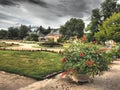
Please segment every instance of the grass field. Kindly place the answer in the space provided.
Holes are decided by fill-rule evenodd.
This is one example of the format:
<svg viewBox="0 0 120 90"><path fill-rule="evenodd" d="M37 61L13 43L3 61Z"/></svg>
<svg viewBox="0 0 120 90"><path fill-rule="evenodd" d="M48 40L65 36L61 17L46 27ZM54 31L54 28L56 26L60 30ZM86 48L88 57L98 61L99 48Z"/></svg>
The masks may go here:
<svg viewBox="0 0 120 90"><path fill-rule="evenodd" d="M0 50L0 70L6 71L8 72L15 73L26 76L31 77L37 79L43 79L44 76L45 78L45 76L54 72L62 70L61 60L62 56L58 54L54 53L40 51L38 52L19 51L6 51Z"/></svg>

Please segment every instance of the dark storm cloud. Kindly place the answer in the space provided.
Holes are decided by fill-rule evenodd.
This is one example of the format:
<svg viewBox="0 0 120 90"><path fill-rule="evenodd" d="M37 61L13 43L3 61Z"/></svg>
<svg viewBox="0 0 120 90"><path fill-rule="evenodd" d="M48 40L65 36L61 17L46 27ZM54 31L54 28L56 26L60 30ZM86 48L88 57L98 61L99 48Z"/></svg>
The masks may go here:
<svg viewBox="0 0 120 90"><path fill-rule="evenodd" d="M6 20L12 20L16 18L16 17L5 14L0 12L0 21L1 19Z"/></svg>
<svg viewBox="0 0 120 90"><path fill-rule="evenodd" d="M39 5L43 7L47 7L47 5L44 1L38 0L27 0L31 3L33 3Z"/></svg>
<svg viewBox="0 0 120 90"><path fill-rule="evenodd" d="M10 5L11 6L12 5L16 5L13 1L9 0L0 0L0 4L3 5Z"/></svg>
<svg viewBox="0 0 120 90"><path fill-rule="evenodd" d="M65 15L70 15L76 17L83 17L83 15L87 13L88 14L92 13L91 12L91 9L98 7L98 5L104 0L55 0L57 1L51 0L0 0L0 4L3 5L9 5L7 6L11 5L9 6L14 5L19 5L17 4L22 5L18 2L29 3L41 6L41 7L48 8L48 10L49 10L54 13L57 15L55 16L61 17Z"/></svg>
<svg viewBox="0 0 120 90"><path fill-rule="evenodd" d="M40 0L0 0L0 4L3 5L13 6L11 5L15 6L13 5L18 5L18 2L26 2L38 5L42 7L48 8L47 7L47 5L44 1Z"/></svg>
<svg viewBox="0 0 120 90"><path fill-rule="evenodd" d="M83 17L85 13L86 14L90 14L92 9L97 7L101 4L99 3L103 0L61 0L61 5L60 3L57 7L57 9L63 12L64 14L71 15L74 17Z"/></svg>
<svg viewBox="0 0 120 90"><path fill-rule="evenodd" d="M22 24L23 23L32 24L30 23L37 25L44 25L48 26L59 27L59 26L64 24L65 22L71 18L80 18L84 20L86 22L90 21L91 13L92 9L100 7L100 3L101 4L103 0L0 0L0 20L3 20L4 24L8 21L8 22L13 23L11 22L17 21L17 22ZM15 20L16 19L18 20Z"/></svg>

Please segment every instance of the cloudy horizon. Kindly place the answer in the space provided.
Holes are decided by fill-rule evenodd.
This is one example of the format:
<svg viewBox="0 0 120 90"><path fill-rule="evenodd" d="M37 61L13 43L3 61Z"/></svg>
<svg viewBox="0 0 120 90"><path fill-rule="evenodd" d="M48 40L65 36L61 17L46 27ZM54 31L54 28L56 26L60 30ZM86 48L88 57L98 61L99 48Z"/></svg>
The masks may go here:
<svg viewBox="0 0 120 90"><path fill-rule="evenodd" d="M0 0L0 28L7 28L11 26L18 26L22 24L29 25L33 25L38 26L42 25L43 27L47 27L49 26L53 28L57 28L64 24L65 22L71 18L79 18L83 19L86 24L90 21L91 13L92 9L97 8L99 8L103 0L53 0L55 1L51 0Z"/></svg>

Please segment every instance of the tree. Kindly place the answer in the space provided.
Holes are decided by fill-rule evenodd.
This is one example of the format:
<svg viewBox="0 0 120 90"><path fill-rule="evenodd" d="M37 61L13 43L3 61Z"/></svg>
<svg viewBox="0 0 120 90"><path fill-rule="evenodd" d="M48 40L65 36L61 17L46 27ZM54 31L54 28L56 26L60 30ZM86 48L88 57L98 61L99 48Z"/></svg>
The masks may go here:
<svg viewBox="0 0 120 90"><path fill-rule="evenodd" d="M7 31L2 29L1 31L0 29L0 39L6 39L7 37Z"/></svg>
<svg viewBox="0 0 120 90"><path fill-rule="evenodd" d="M66 40L71 38L69 37L78 36L76 37L81 38L82 37L84 32L83 31L85 26L83 20L81 19L71 18L70 20L65 23L66 24L60 27L60 32L62 35L62 37Z"/></svg>
<svg viewBox="0 0 120 90"><path fill-rule="evenodd" d="M95 33L99 31L98 28L98 24L101 24L101 17L99 9L97 8L98 9L93 9L92 12L91 21L87 27L86 29L88 32L88 29L91 33L90 32L88 36L90 37L88 39L87 37L88 41L90 41L94 40L94 37L93 37Z"/></svg>
<svg viewBox="0 0 120 90"><path fill-rule="evenodd" d="M92 12L91 21L89 25L87 26L86 30L88 30L92 32L87 36L89 36L88 41L91 41L95 39L94 36L95 33L99 32L99 30L98 26L102 24L102 23L105 19L110 17L114 12L120 12L120 5L118 4L117 3L118 0L106 0L101 4L101 8L99 9L93 9Z"/></svg>
<svg viewBox="0 0 120 90"><path fill-rule="evenodd" d="M37 31L40 35L41 33L45 35L49 34L51 32L51 28L49 26L48 29L43 28L45 27L40 26L37 30Z"/></svg>
<svg viewBox="0 0 120 90"><path fill-rule="evenodd" d="M51 28L49 26L48 29L43 29L42 34L46 35L50 33L51 32Z"/></svg>
<svg viewBox="0 0 120 90"><path fill-rule="evenodd" d="M103 20L105 20L105 19L110 17L113 13L118 11L117 8L117 1L119 0L105 0L101 5L101 11Z"/></svg>
<svg viewBox="0 0 120 90"><path fill-rule="evenodd" d="M117 13L120 12L120 4L117 4Z"/></svg>
<svg viewBox="0 0 120 90"><path fill-rule="evenodd" d="M101 26L99 26L100 31L95 34L95 38L98 40L102 41L109 40L113 40L117 42L120 42L120 11L119 13L115 13L111 16L109 17L111 18L108 18L104 21L103 22Z"/></svg>
<svg viewBox="0 0 120 90"><path fill-rule="evenodd" d="M20 39L21 39L25 38L28 34L28 33L30 30L30 28L25 25L21 25L19 29L19 35Z"/></svg>
<svg viewBox="0 0 120 90"><path fill-rule="evenodd" d="M29 34L29 36L27 36L26 40L31 41L38 41L38 37L40 37L36 34Z"/></svg>
<svg viewBox="0 0 120 90"><path fill-rule="evenodd" d="M41 34L41 30L42 32L44 28L41 26L37 28L37 33L40 34Z"/></svg>
<svg viewBox="0 0 120 90"><path fill-rule="evenodd" d="M11 39L18 39L19 35L19 31L18 28L10 27L8 29L8 38Z"/></svg>

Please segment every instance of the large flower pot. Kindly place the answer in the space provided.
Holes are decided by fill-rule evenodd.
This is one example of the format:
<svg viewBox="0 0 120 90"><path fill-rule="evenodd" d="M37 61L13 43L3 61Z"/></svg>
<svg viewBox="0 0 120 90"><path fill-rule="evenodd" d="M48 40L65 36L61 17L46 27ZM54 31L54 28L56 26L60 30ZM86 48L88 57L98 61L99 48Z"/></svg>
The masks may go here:
<svg viewBox="0 0 120 90"><path fill-rule="evenodd" d="M76 75L70 75L70 77L74 82L79 83L91 82L91 80L89 76L84 74L78 74Z"/></svg>

